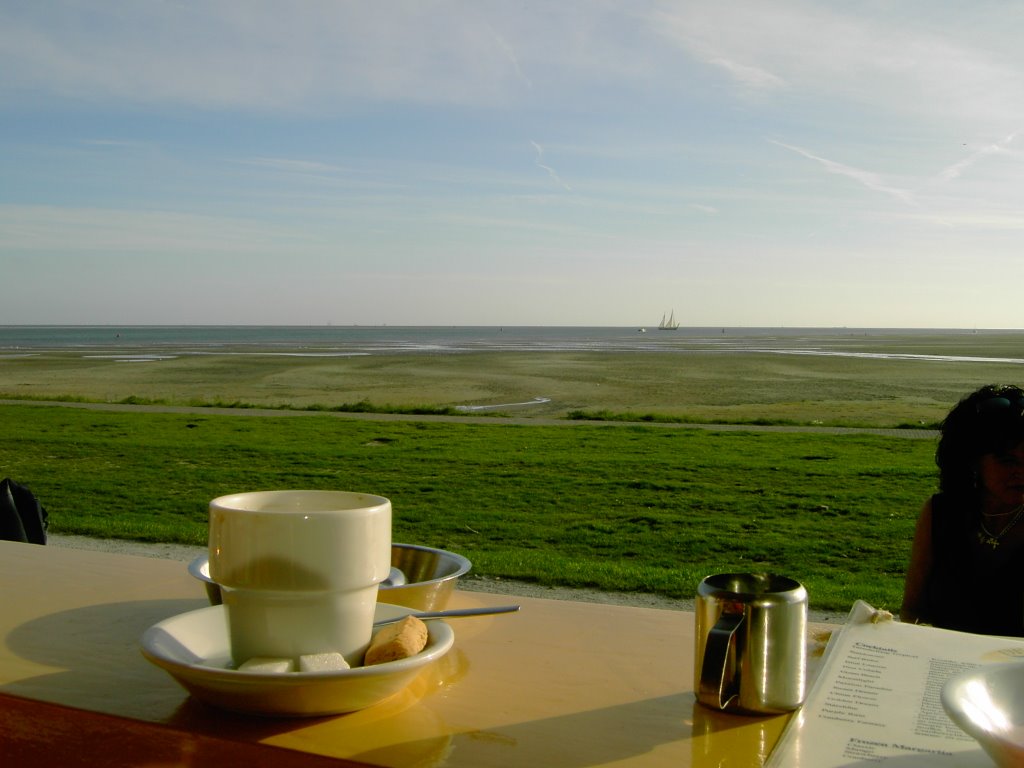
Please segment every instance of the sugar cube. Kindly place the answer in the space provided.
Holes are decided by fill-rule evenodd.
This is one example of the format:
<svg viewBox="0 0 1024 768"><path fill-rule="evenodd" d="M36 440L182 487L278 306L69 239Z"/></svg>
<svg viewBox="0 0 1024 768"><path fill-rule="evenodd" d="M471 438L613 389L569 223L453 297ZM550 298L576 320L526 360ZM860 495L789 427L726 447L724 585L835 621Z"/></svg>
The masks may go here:
<svg viewBox="0 0 1024 768"><path fill-rule="evenodd" d="M299 658L299 670L302 672L311 672L349 669L350 665L346 661L342 654L335 652L326 652L324 653L301 655Z"/></svg>
<svg viewBox="0 0 1024 768"><path fill-rule="evenodd" d="M255 657L242 663L238 668L240 670L263 673L285 673L294 671L294 660L285 658Z"/></svg>

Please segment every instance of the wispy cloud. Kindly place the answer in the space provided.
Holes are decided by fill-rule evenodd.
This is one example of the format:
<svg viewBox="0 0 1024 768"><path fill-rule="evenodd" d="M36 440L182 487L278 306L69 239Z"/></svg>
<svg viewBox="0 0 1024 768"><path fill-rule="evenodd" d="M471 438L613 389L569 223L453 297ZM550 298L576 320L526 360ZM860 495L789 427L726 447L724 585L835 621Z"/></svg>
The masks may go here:
<svg viewBox="0 0 1024 768"><path fill-rule="evenodd" d="M940 214L924 214L920 216L920 221L945 227L952 227L983 232L1024 232L1024 214L1014 211L960 209L953 213L948 212Z"/></svg>
<svg viewBox="0 0 1024 768"><path fill-rule="evenodd" d="M285 228L257 220L188 214L171 211L143 211L127 209L76 208L30 205L0 205L0 246L20 251L61 251L67 254L99 252L174 254L250 254L259 249L269 252L286 245L292 246L306 238L296 228Z"/></svg>
<svg viewBox="0 0 1024 768"><path fill-rule="evenodd" d="M85 139L81 140L81 144L88 147L117 150L146 150L153 149L156 145L152 142L137 140L107 139L100 138L94 139Z"/></svg>
<svg viewBox="0 0 1024 768"><path fill-rule="evenodd" d="M160 3L80 3L55 0L48 8L0 6L0 102L17 103L30 93L34 99L73 96L91 101L307 112L339 111L359 104L385 102L498 105L533 87L516 50L517 40L501 28L501 9L483 9L450 0L427 3L399 0L383 4L307 0L286 8L271 0L226 1L212 4ZM559 29L545 34L556 40Z"/></svg>
<svg viewBox="0 0 1024 768"><path fill-rule="evenodd" d="M808 2L765 3L754 0L723 0L713 3L681 3L670 0L641 0L628 4L566 0L555 4L528 0L520 4L401 0L381 4L304 0L287 9L272 0L227 0L215 4L75 2L52 0L46 4L0 4L0 104L71 97L96 104L107 102L318 113L346 111L369 103L454 104L493 108L560 104L600 89L677 94L702 73L684 69L691 64L723 71L742 93L870 104L906 113L937 115L963 122L1021 114L1019 77L997 15L976 13L971 31L958 38L930 24L925 3L907 3L918 11L892 12Z"/></svg>
<svg viewBox="0 0 1024 768"><path fill-rule="evenodd" d="M1011 120L1021 115L1021 77L1015 66L1012 37L1003 28L1009 21L1007 15L979 7L958 24L955 12L931 13L933 5L909 0L889 9L810 2L763 3L756 0L719 0L713 3L682 3L665 0L651 12L651 24L677 49L695 61L727 73L740 93L773 97L784 87L792 109L812 103L822 112L835 103L862 104L867 110L944 120L945 124L962 125Z"/></svg>
<svg viewBox="0 0 1024 768"><path fill-rule="evenodd" d="M719 213L719 209L713 206L697 203L691 203L688 207L692 210L705 214L714 215Z"/></svg>
<svg viewBox="0 0 1024 768"><path fill-rule="evenodd" d="M320 161L313 161L290 158L256 157L237 161L243 164L255 166L292 173L307 174L336 174L346 172L349 170L340 166Z"/></svg>
<svg viewBox="0 0 1024 768"><path fill-rule="evenodd" d="M780 87L785 85L785 81L782 77L762 68L720 56L714 56L707 59L709 63L725 71L736 81L751 88L764 89Z"/></svg>

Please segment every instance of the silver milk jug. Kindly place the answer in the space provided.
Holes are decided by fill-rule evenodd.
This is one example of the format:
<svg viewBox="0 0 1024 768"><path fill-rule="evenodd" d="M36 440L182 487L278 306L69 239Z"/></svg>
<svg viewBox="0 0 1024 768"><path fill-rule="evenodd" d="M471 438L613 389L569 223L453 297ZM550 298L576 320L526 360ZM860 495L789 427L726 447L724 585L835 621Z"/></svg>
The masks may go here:
<svg viewBox="0 0 1024 768"><path fill-rule="evenodd" d="M803 704L806 684L806 652L807 592L801 584L790 578L769 574L735 573L708 576L699 584L696 601L694 682L698 701L710 708L752 714L771 714L791 711Z"/></svg>

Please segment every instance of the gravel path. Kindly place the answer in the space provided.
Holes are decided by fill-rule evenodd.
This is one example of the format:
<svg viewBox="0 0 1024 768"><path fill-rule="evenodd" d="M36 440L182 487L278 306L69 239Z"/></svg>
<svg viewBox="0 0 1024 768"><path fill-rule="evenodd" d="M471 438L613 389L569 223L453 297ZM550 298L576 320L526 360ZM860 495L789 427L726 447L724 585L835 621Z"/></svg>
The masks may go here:
<svg viewBox="0 0 1024 768"><path fill-rule="evenodd" d="M645 593L606 592L598 590L540 586L532 583L473 575L472 573L459 581L459 588L468 591L562 600L675 610L693 610L695 601L669 598ZM207 551L205 547L165 543L150 543L113 539L97 539L84 536L49 534L46 542L51 546L95 550L131 555L178 560L186 563ZM842 623L845 619L845 612L826 612L811 610L809 616L810 621L828 623Z"/></svg>

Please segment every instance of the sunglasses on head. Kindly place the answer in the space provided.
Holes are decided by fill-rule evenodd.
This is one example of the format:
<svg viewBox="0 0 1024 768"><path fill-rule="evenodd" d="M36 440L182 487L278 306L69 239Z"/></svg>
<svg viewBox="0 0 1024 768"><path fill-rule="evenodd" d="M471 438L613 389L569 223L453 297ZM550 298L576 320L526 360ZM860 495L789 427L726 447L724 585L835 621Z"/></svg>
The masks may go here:
<svg viewBox="0 0 1024 768"><path fill-rule="evenodd" d="M1024 415L1024 394L1020 394L1015 392L1002 395L996 395L986 399L976 404L976 412L981 415L1011 413L1018 416Z"/></svg>

